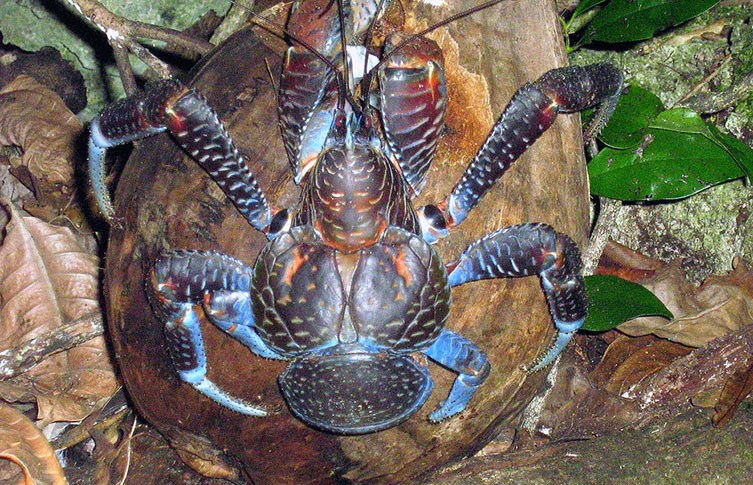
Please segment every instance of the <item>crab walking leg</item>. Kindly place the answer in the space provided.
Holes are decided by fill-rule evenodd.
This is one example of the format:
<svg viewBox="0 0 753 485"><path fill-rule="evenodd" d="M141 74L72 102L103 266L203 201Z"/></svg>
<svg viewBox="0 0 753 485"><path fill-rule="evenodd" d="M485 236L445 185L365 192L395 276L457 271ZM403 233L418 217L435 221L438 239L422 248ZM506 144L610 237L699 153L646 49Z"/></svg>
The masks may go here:
<svg viewBox="0 0 753 485"><path fill-rule="evenodd" d="M593 137L603 128L617 105L623 84L623 74L611 64L595 64L583 67L573 66L549 71L536 81L525 85L517 92L493 129L491 134L446 201L447 221L449 227L459 225L487 192L522 154L552 125L558 113L565 113L579 111L597 104L601 104L594 121L586 130L587 137Z"/></svg>
<svg viewBox="0 0 753 485"><path fill-rule="evenodd" d="M556 359L583 323L587 312L587 303L584 280L581 275L582 265L580 254L576 244L566 235L556 232L552 227L542 224L524 224L505 228L485 236L471 245L458 260L450 265L449 284L453 286L482 279L526 276L536 274L540 276L543 288L558 334L555 342L548 351L536 358L531 365L526 367L527 372L535 372L545 367Z"/></svg>
<svg viewBox="0 0 753 485"><path fill-rule="evenodd" d="M427 356L441 365L460 374L455 381L447 399L440 404L439 408L430 414L429 419L433 422L439 422L463 411L479 387L486 379L490 373L491 367L486 356L474 343L462 336L445 329L431 347L423 351Z"/></svg>
<svg viewBox="0 0 753 485"><path fill-rule="evenodd" d="M165 322L165 330L170 356L181 380L192 385L196 389L219 404L241 413L256 416L263 416L267 414L265 410L228 394L207 378L206 354L196 306L202 305L209 320L221 329L238 340L255 353L263 357L281 359L282 357L264 344L254 330L250 302L251 269L235 259L220 254L191 251L180 251L166 254L158 260L149 275L147 288L154 311Z"/></svg>
<svg viewBox="0 0 753 485"><path fill-rule="evenodd" d="M269 224L272 215L267 200L250 171L247 164L230 137L217 114L200 94L176 80L170 79L152 83L144 93L128 98L109 106L91 122L89 144L89 171L98 205L107 219L112 222L115 215L113 205L105 183L105 157L107 148L123 144L167 130L173 135L183 149L205 169L253 226L263 232Z"/></svg>

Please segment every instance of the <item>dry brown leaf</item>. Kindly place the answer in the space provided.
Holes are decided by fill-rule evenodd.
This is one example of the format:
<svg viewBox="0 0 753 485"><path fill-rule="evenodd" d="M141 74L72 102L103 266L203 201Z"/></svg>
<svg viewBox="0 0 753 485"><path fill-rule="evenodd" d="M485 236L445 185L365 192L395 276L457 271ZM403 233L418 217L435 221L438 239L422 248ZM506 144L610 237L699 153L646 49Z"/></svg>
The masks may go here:
<svg viewBox="0 0 753 485"><path fill-rule="evenodd" d="M238 475L238 470L231 465L227 463L223 454L212 444L204 438L183 430L176 429L170 440L170 445L177 453L186 464L206 477L221 478L231 481L235 480Z"/></svg>
<svg viewBox="0 0 753 485"><path fill-rule="evenodd" d="M11 163L15 169L28 172L34 179L34 184L46 197L62 190L70 196L73 184L75 149L75 142L83 130L82 125L57 94L27 75L21 75L0 89L0 145L19 145L24 153L20 161L11 159Z"/></svg>
<svg viewBox="0 0 753 485"><path fill-rule="evenodd" d="M26 484L44 483L57 484L63 484L67 483L61 466L50 444L33 422L20 412L11 406L0 403L0 457L7 461L0 465L0 480L4 483L14 483L14 476L23 477Z"/></svg>
<svg viewBox="0 0 753 485"><path fill-rule="evenodd" d="M715 413L712 421L717 427L722 427L727 425L734 415L741 402L749 395L753 392L753 363L746 369L737 371L728 379L723 388L715 407Z"/></svg>
<svg viewBox="0 0 753 485"><path fill-rule="evenodd" d="M618 395L622 395L647 377L659 371L671 363L674 359L689 354L692 349L688 347L649 335L636 338L621 337L611 343L602 360L594 370L589 374L589 378L597 385L608 391Z"/></svg>
<svg viewBox="0 0 753 485"><path fill-rule="evenodd" d="M30 216L25 216L10 203L2 203L11 215L0 252L0 350L11 349L32 339L51 332L62 324L100 311L98 300L98 259L83 249L75 234L69 229L49 224ZM7 401L37 402L40 420L45 423L56 421L79 421L103 403L117 387L114 371L109 360L104 339L98 337L68 351L56 354L42 361L25 374L0 382L0 396Z"/></svg>
<svg viewBox="0 0 753 485"><path fill-rule="evenodd" d="M738 371L745 373L753 361L753 325L745 325L738 331L716 339L709 343L676 360L660 371L645 379L631 389L629 397L637 400L643 412L639 426L645 425L652 420L664 418L676 414L686 408L690 401L700 404L699 399L713 397L713 393L721 394L718 390L726 386ZM740 387L733 384L734 394L741 394L745 388L744 382ZM726 398L720 396L720 403L729 402Z"/></svg>
<svg viewBox="0 0 753 485"><path fill-rule="evenodd" d="M639 252L610 240L604 248L600 257L596 271L596 274L616 276L626 280L639 283L647 280L653 276L658 270L665 266L665 263L646 256Z"/></svg>
<svg viewBox="0 0 753 485"><path fill-rule="evenodd" d="M638 336L652 333L657 336L692 347L699 347L719 337L737 331L743 326L753 323L753 288L751 272L742 261L737 260L731 273L725 276L711 276L698 288L688 282L678 263L673 263L657 271L655 276L642 284L654 293L675 315L675 319L669 322L665 319L656 317L645 317L632 320L619 326L619 330L631 336Z"/></svg>

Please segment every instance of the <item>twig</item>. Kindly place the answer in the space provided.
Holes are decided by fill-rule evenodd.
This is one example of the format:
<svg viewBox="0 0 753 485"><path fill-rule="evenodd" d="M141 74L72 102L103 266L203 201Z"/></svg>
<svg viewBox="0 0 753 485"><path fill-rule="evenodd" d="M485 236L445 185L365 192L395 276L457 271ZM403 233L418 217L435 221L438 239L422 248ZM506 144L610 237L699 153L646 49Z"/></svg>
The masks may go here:
<svg viewBox="0 0 753 485"><path fill-rule="evenodd" d="M584 272L585 275L592 275L597 267L599 259L609 239L618 212L622 205L622 201L600 197L599 202L600 210L589 241L587 249L583 252Z"/></svg>
<svg viewBox="0 0 753 485"><path fill-rule="evenodd" d="M116 15L105 8L102 4L95 0L65 0L74 8L107 36L108 41L114 50L125 49L134 54L159 76L168 78L174 74L173 69L154 55L142 45L133 39L138 38L164 41L168 43L167 50L172 45L178 48L201 55L206 54L213 47L211 43L176 30L130 20ZM130 75L122 71L121 76L125 79ZM123 68L123 62L118 62L119 69Z"/></svg>
<svg viewBox="0 0 753 485"><path fill-rule="evenodd" d="M721 62L721 64L709 74L699 83L692 89L687 93L680 98L675 104L677 105L681 105L689 99L696 94L706 85L718 75L727 65L731 60L733 56L729 55Z"/></svg>
<svg viewBox="0 0 753 485"><path fill-rule="evenodd" d="M6 350L0 353L0 380L12 378L25 372L44 359L59 352L68 350L96 337L103 335L103 326L101 314L97 313L86 316L65 324L55 329L51 332L28 341L20 347Z"/></svg>
<svg viewBox="0 0 753 485"><path fill-rule="evenodd" d="M753 91L753 71L735 83L728 89L721 93L700 93L686 100L678 101L677 105L691 108L700 113L707 114L717 113L736 104L742 99L749 97Z"/></svg>
<svg viewBox="0 0 753 485"><path fill-rule="evenodd" d="M255 1L250 1L245 4L234 2L220 25L215 31L210 40L211 44L218 45L228 38L231 34L237 31L249 21L250 13L254 6Z"/></svg>
<svg viewBox="0 0 753 485"><path fill-rule="evenodd" d="M124 89L127 95L132 95L139 89L134 75L127 48L117 42L112 42L111 45L116 63Z"/></svg>

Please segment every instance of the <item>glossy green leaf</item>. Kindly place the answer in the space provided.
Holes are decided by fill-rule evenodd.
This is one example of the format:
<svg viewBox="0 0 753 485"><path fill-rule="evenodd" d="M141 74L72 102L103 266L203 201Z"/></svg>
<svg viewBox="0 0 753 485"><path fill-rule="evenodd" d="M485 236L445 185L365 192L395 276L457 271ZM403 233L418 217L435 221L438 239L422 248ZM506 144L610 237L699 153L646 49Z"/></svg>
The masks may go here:
<svg viewBox="0 0 753 485"><path fill-rule="evenodd" d="M648 90L635 86L631 86L628 91L621 96L619 103L609 122L600 135L599 140L606 145L613 148L634 148L640 144L647 132L649 126L656 116L664 109L663 104L659 98Z"/></svg>
<svg viewBox="0 0 753 485"><path fill-rule="evenodd" d="M616 327L626 321L642 316L657 315L672 319L673 315L655 295L642 286L614 276L604 275L595 275L585 277L587 295L589 303L588 315L582 330L595 331L605 331Z"/></svg>
<svg viewBox="0 0 753 485"><path fill-rule="evenodd" d="M753 176L753 150L737 138L721 132L717 127L704 121L696 112L686 108L677 108L660 113L651 124L651 128L686 133L694 133L708 139L727 152L730 157L735 161L745 177L749 179Z"/></svg>
<svg viewBox="0 0 753 485"><path fill-rule="evenodd" d="M584 34L584 42L591 42L595 41L613 43L640 41L651 38L657 32L679 24L700 14L715 5L720 0L612 0L595 16L589 24Z"/></svg>
<svg viewBox="0 0 753 485"><path fill-rule="evenodd" d="M571 20L587 12L597 6L601 4L606 2L608 0L582 0L577 6L573 12L571 18Z"/></svg>
<svg viewBox="0 0 753 485"><path fill-rule="evenodd" d="M742 141L728 134L722 133L715 125L709 125L709 129L716 142L721 144L724 148L735 161L744 173L747 180L753 179L753 149Z"/></svg>
<svg viewBox="0 0 753 485"><path fill-rule="evenodd" d="M726 150L707 138L694 133L688 133L651 129L640 146L631 150L617 150L610 148L605 148L589 163L588 168L592 194L627 201L672 200L687 197L714 185L742 177L744 173Z"/></svg>

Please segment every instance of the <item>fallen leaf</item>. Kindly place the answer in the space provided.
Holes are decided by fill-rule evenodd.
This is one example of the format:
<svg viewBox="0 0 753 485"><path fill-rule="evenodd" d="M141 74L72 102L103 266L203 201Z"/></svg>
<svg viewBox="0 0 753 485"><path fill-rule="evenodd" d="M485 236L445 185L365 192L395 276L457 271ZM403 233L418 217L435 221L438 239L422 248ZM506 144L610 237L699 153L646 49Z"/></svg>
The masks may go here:
<svg viewBox="0 0 753 485"><path fill-rule="evenodd" d="M753 274L742 260L737 257L733 262L733 271L726 275L708 277L700 287L688 281L679 261L667 264L654 260L614 242L610 242L605 249L596 272L600 274L616 275L642 285L660 299L676 318L670 321L660 317L641 317L628 321L617 327L619 331L632 336L640 336L650 334L692 347L699 347L717 338L740 330L742 326L753 323Z"/></svg>
<svg viewBox="0 0 753 485"><path fill-rule="evenodd" d="M51 225L33 217L23 215L13 204L0 201L10 214L0 252L0 327L0 351L14 348L51 332L65 323L100 311L98 298L98 259L83 248L74 232L67 228ZM104 338L97 337L66 352L59 352L44 360L23 374L0 382L0 395L5 401L37 402L39 419L44 423L59 421L79 421L105 402L118 386L107 352Z"/></svg>
<svg viewBox="0 0 753 485"><path fill-rule="evenodd" d="M646 256L639 252L613 241L609 241L603 250L598 263L596 274L616 276L629 281L639 283L647 280L655 274L655 272L665 266L665 263Z"/></svg>
<svg viewBox="0 0 753 485"><path fill-rule="evenodd" d="M0 458L5 459L0 461L0 480L4 483L12 483L17 481L14 476L23 477L26 484L46 483L55 484L63 484L67 483L61 466L49 442L31 420L10 405L0 403Z"/></svg>
<svg viewBox="0 0 753 485"><path fill-rule="evenodd" d="M753 276L742 260L735 260L734 270L726 276L710 276L699 288L688 282L678 263L673 263L657 271L655 276L642 284L656 295L677 318L668 322L665 318L643 317L626 322L618 327L620 331L632 336L651 334L692 347L700 347L717 338L732 333L753 322Z"/></svg>
<svg viewBox="0 0 753 485"><path fill-rule="evenodd" d="M60 200L64 205L73 191L76 141L82 132L83 126L55 92L42 85L30 76L21 75L0 89L0 145L16 145L21 147L23 154L20 160L11 156L11 164L17 173L28 175L32 179L26 182L38 192L37 197L44 200L49 199Z"/></svg>
<svg viewBox="0 0 753 485"><path fill-rule="evenodd" d="M186 464L206 477L221 478L232 481L238 477L238 470L226 461L224 454L205 438L196 435L187 431L176 428L170 438L170 445Z"/></svg>
<svg viewBox="0 0 753 485"><path fill-rule="evenodd" d="M662 370L648 377L632 388L629 397L634 398L638 401L644 414L638 426L644 425L652 420L659 419L676 414L687 408L689 402L698 396L711 395L717 390L723 388L737 372L745 372L753 361L753 325L746 325L737 331L716 339L684 356L676 359Z"/></svg>
<svg viewBox="0 0 753 485"><path fill-rule="evenodd" d="M589 375L592 382L608 391L621 396L648 377L664 368L677 358L686 355L691 352L692 348L650 335L636 338L623 337L615 340L608 348L602 360Z"/></svg>
<svg viewBox="0 0 753 485"><path fill-rule="evenodd" d="M725 426L731 420L740 404L745 398L753 392L753 363L746 369L741 369L736 372L728 379L723 388L721 394L715 407L715 413L711 421L718 427Z"/></svg>

